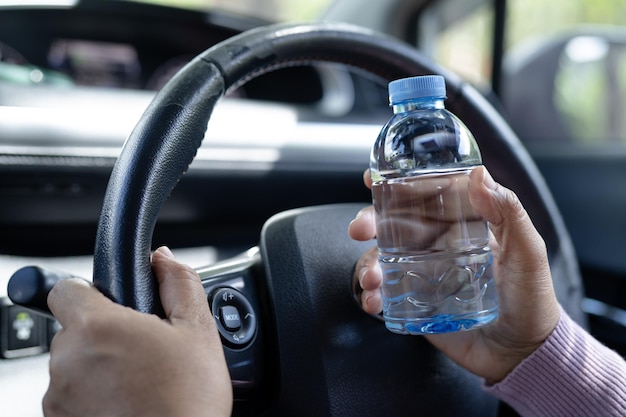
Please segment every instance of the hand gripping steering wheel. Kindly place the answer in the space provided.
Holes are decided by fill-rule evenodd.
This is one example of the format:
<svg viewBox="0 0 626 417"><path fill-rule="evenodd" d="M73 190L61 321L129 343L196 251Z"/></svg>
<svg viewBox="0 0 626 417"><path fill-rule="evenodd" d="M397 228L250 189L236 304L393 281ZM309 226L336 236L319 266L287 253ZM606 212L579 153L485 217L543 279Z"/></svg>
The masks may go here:
<svg viewBox="0 0 626 417"><path fill-rule="evenodd" d="M423 338L393 335L378 321L362 312L353 300L351 278L357 258L373 244L354 243L347 235L347 224L364 204L346 204L305 208L283 213L269 220L262 231L258 252L247 255L247 259L224 264L204 274L205 288L219 320L215 304L236 294L235 308L256 319L246 331L220 323L236 398L235 415L318 416L380 416L384 415L495 416L499 414L499 402L483 392L476 377L459 368L427 343ZM559 301L575 319L584 320L578 307L582 290L571 244L555 206L533 162L501 116L470 86L436 66L410 46L365 29L337 23L320 23L299 25L275 25L249 31L210 48L187 65L157 94L126 142L111 175L100 218L94 258L94 284L114 301L147 313L163 314L150 264L151 241L159 210L191 163L204 136L213 108L224 93L258 76L280 68L323 61L342 64L367 72L383 81L421 74L442 73L446 78L448 94L447 107L465 121L478 139L484 161L496 179L517 192L547 243Z"/></svg>

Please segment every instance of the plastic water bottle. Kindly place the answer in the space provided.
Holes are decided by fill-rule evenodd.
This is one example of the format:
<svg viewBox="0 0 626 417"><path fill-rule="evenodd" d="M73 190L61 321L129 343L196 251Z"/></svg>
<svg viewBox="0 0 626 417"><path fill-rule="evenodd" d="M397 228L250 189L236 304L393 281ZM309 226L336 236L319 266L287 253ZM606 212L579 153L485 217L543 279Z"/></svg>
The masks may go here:
<svg viewBox="0 0 626 417"><path fill-rule="evenodd" d="M445 79L440 76L421 76L392 81L389 85L389 95L394 114L382 130L372 150L370 165L373 201L376 213L379 260L383 273L383 314L387 329L402 334L446 333L477 328L497 318L498 304L492 269L492 256L489 246L488 224L471 206L468 195L469 174L473 168L482 164L480 152L473 135L461 121L443 106L446 96Z"/></svg>

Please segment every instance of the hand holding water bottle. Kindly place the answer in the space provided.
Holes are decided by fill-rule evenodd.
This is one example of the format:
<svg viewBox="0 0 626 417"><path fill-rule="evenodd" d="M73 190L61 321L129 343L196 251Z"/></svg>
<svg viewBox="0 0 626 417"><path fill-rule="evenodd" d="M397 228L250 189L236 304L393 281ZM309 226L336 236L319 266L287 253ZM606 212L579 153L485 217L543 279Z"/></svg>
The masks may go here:
<svg viewBox="0 0 626 417"><path fill-rule="evenodd" d="M548 337L558 322L560 313L558 303L553 288L545 244L517 197L513 192L496 183L484 167L477 167L470 173L468 191L471 204L478 214L489 222L492 234L490 244L494 258L493 270L499 301L499 318L491 324L472 331L445 334L427 335L428 340L463 367L493 383L501 380ZM372 314L379 314L382 306L380 292L382 274L378 264L377 247L362 255L356 266L355 275L364 291L361 295L361 302L365 311ZM363 241L375 238L376 229L373 208L369 207L362 211L350 225L349 234L353 239ZM366 172L364 177L366 185L371 188L370 175Z"/></svg>

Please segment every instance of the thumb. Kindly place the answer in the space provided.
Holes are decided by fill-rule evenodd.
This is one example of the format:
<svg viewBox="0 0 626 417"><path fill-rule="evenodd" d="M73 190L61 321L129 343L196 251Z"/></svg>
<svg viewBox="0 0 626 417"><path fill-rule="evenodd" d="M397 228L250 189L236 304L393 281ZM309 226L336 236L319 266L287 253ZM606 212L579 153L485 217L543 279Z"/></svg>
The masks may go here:
<svg viewBox="0 0 626 417"><path fill-rule="evenodd" d="M494 246L495 272L499 296L501 300L501 312L506 312L509 308L516 311L522 302L527 308L554 309L556 305L550 270L545 242L535 228L528 214L514 192L495 182L485 167L477 167L470 175L469 192L471 205L490 223L490 227L496 242Z"/></svg>
<svg viewBox="0 0 626 417"><path fill-rule="evenodd" d="M114 305L114 303L97 290L91 283L79 278L71 278L62 280L56 283L48 295L47 302L51 312L63 327L69 327L73 321L78 320L87 312L97 310L104 306Z"/></svg>
<svg viewBox="0 0 626 417"><path fill-rule="evenodd" d="M475 210L490 223L491 230L501 250L506 252L511 257L508 261L519 260L527 264L532 259L542 262L547 261L545 243L535 228L527 212L514 192L495 182L485 167L480 166L474 169L470 175L469 190L470 201Z"/></svg>
<svg viewBox="0 0 626 417"><path fill-rule="evenodd" d="M473 207L487 220L494 226L497 227L503 226L504 221L512 220L526 222L527 215L518 198L512 191L504 187L496 182L484 166L479 166L472 170L470 176L469 189L470 201ZM514 219L509 218L514 215Z"/></svg>
<svg viewBox="0 0 626 417"><path fill-rule="evenodd" d="M166 247L161 247L154 252L152 259L152 267L159 286L159 293L166 316L174 326L178 323L191 323L205 325L212 319L205 293L198 274L192 268L177 261L171 251Z"/></svg>

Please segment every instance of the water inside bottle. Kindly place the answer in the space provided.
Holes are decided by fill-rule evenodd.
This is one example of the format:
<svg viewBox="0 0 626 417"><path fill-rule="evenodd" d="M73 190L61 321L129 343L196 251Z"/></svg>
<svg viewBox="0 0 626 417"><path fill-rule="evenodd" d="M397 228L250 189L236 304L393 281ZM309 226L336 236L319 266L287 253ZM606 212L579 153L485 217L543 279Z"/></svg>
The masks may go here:
<svg viewBox="0 0 626 417"><path fill-rule="evenodd" d="M377 234L380 264L383 272L383 313L387 327L394 332L407 334L440 333L464 330L484 325L497 317L497 299L492 270L492 256L489 247L488 224L471 206L468 196L469 168L459 169L379 181L373 183L372 194L377 217Z"/></svg>

